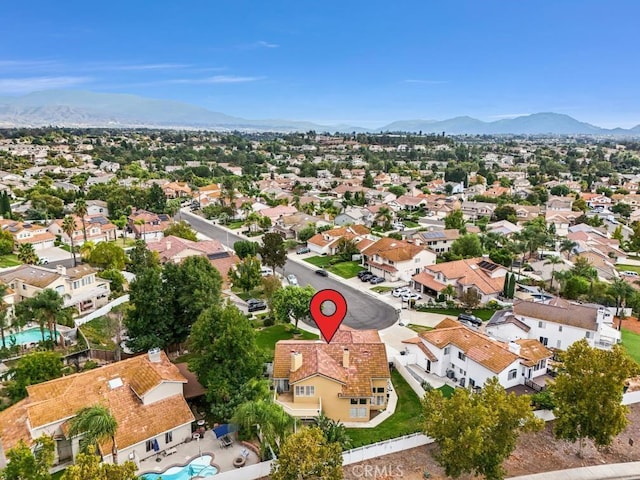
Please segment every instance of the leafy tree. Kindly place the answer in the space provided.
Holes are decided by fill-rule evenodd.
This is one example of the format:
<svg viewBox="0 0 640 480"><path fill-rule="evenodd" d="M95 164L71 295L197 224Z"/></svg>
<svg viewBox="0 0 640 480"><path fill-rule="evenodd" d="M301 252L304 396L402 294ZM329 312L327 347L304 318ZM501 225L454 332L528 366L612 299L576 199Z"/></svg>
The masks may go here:
<svg viewBox="0 0 640 480"><path fill-rule="evenodd" d="M611 207L611 211L614 213L618 214L625 218L629 218L632 212L632 206L626 203L621 203L619 202Z"/></svg>
<svg viewBox="0 0 640 480"><path fill-rule="evenodd" d="M514 259L514 255L511 251L506 248L497 248L490 251L489 256L490 260L497 264L502 265L509 268L511 267Z"/></svg>
<svg viewBox="0 0 640 480"><path fill-rule="evenodd" d="M422 401L425 433L434 439L438 447L436 458L445 470L446 475L457 478L466 473L481 475L488 479L497 480L503 479L505 474L502 464L515 448L518 437L521 432L541 430L545 423L536 417L531 409L528 396L517 397L514 393L507 394L495 376L487 381L480 392L475 392L465 389L457 389L449 399L445 398L440 390L435 389L426 393Z"/></svg>
<svg viewBox="0 0 640 480"><path fill-rule="evenodd" d="M257 256L258 252L259 243L248 240L241 240L234 243L233 248L237 256L241 259L243 259L249 256Z"/></svg>
<svg viewBox="0 0 640 480"><path fill-rule="evenodd" d="M351 439L347 433L345 426L339 421L334 420L321 413L316 419L316 423L329 443L340 443L342 450L348 450L351 446Z"/></svg>
<svg viewBox="0 0 640 480"><path fill-rule="evenodd" d="M40 351L25 355L19 359L15 366L9 370L9 375L11 379L7 384L6 389L9 398L14 402L18 401L27 396L26 386L41 383L50 380L61 377L63 373L63 362L62 358L58 353L46 351Z"/></svg>
<svg viewBox="0 0 640 480"><path fill-rule="evenodd" d="M7 230L0 230L0 255L7 255L12 253L14 249L14 240L12 234Z"/></svg>
<svg viewBox="0 0 640 480"><path fill-rule="evenodd" d="M465 227L465 222L462 210L455 210L448 214L444 219L445 229L453 229L460 230Z"/></svg>
<svg viewBox="0 0 640 480"><path fill-rule="evenodd" d="M271 232L273 233L267 233L263 236L262 245L258 248L258 252L261 256L262 262L272 268L275 273L276 267L284 267L287 259L287 254L282 236L280 234Z"/></svg>
<svg viewBox="0 0 640 480"><path fill-rule="evenodd" d="M126 280L124 276L120 270L114 269L107 269L99 272L99 277L104 279L110 281L110 290L113 295L120 295L124 293L124 287Z"/></svg>
<svg viewBox="0 0 640 480"><path fill-rule="evenodd" d="M615 278L609 286L608 293L615 299L616 307L616 316L623 318L624 317L624 307L627 301L631 298L635 291L633 287L629 283L624 280L620 278ZM621 306L623 309L622 311L620 310Z"/></svg>
<svg viewBox="0 0 640 480"><path fill-rule="evenodd" d="M103 443L109 442L111 445L111 452L114 464L118 463L117 455L118 451L115 437L118 427L118 423L107 407L100 405L93 405L95 406L86 407L78 411L75 416L70 420L69 427L69 437L82 436L80 440L80 447L83 452L87 452L90 446L96 447Z"/></svg>
<svg viewBox="0 0 640 480"><path fill-rule="evenodd" d="M262 277L261 276L261 265L259 260L256 257L250 256L245 258L234 267L230 272L229 276L234 287L239 288L244 292L248 292L260 285Z"/></svg>
<svg viewBox="0 0 640 480"><path fill-rule="evenodd" d="M287 286L276 291L273 296L272 307L275 318L280 322L289 323L293 317L295 323L295 327L297 330L299 320L309 318L310 314L309 309L311 300L315 292L314 288L309 284L304 287L296 286Z"/></svg>
<svg viewBox="0 0 640 480"><path fill-rule="evenodd" d="M583 198L579 197L574 200L572 204L572 211L580 211L585 212L589 210L589 208L586 202Z"/></svg>
<svg viewBox="0 0 640 480"><path fill-rule="evenodd" d="M126 262L126 256L123 248L119 246L114 242L99 242L91 252L88 258L89 263L101 269L111 269L120 270L124 269Z"/></svg>
<svg viewBox="0 0 640 480"><path fill-rule="evenodd" d="M147 201L147 209L154 213L160 214L165 212L166 208L166 196L158 184L154 183L151 186L148 192Z"/></svg>
<svg viewBox="0 0 640 480"><path fill-rule="evenodd" d="M365 170L365 175L363 179L362 186L366 188L373 188L374 186L374 181L373 177L368 169Z"/></svg>
<svg viewBox="0 0 640 480"><path fill-rule="evenodd" d="M301 242L306 242L312 237L316 234L316 228L315 224L311 223L302 229L298 232L298 240Z"/></svg>
<svg viewBox="0 0 640 480"><path fill-rule="evenodd" d="M98 455L96 455L94 446L89 446L86 453L79 453L75 460L75 463L67 468L64 472L60 480L139 480L139 477L135 474L137 467L135 463L131 461L127 461L121 465L106 463L102 463Z"/></svg>
<svg viewBox="0 0 640 480"><path fill-rule="evenodd" d="M273 311L273 299L275 294L279 289L283 288L280 280L276 276L272 275L267 275L269 276L262 277L262 281L263 293L270 311Z"/></svg>
<svg viewBox="0 0 640 480"><path fill-rule="evenodd" d="M76 267L76 261L74 239L74 234L76 226L75 222L75 218L67 214L63 220L62 225L62 229L65 234L69 236L71 253L73 260L73 266Z"/></svg>
<svg viewBox="0 0 640 480"><path fill-rule="evenodd" d="M598 275L597 271L586 257L577 257L574 262L574 266L572 267L570 271L572 275L583 277L587 279L596 279Z"/></svg>
<svg viewBox="0 0 640 480"><path fill-rule="evenodd" d="M359 254L360 252L357 247L356 242L352 239L343 237L338 240L336 247L336 254L341 260L346 261L351 261L353 255Z"/></svg>
<svg viewBox="0 0 640 480"><path fill-rule="evenodd" d="M148 249L146 243L142 240L137 240L132 250L129 254L130 261L128 267L129 271L137 275L149 268L160 268L160 261L157 252Z"/></svg>
<svg viewBox="0 0 640 480"><path fill-rule="evenodd" d="M8 326L8 316L9 304L5 301L5 297L8 295L9 287L8 285L0 282L0 335L2 342L2 348L6 349L5 330Z"/></svg>
<svg viewBox="0 0 640 480"><path fill-rule="evenodd" d="M551 265L552 267L550 285L550 290L553 290L553 282L555 274L555 269L556 265L563 264L564 264L564 261L559 257L554 255L554 256L549 257L544 263L544 265Z"/></svg>
<svg viewBox="0 0 640 480"><path fill-rule="evenodd" d="M83 260L88 261L89 258L96 246L96 243L93 241L86 241L84 242L83 242L79 249L80 251L82 261Z"/></svg>
<svg viewBox="0 0 640 480"><path fill-rule="evenodd" d="M281 448L278 458L273 462L271 474L272 480L291 480L308 479L341 480L343 476L341 447L339 443L330 443L318 427L306 427L287 437Z"/></svg>
<svg viewBox="0 0 640 480"><path fill-rule="evenodd" d="M403 195L406 193L406 189L403 187L399 185L393 185L389 187L388 186L388 191L398 197Z"/></svg>
<svg viewBox="0 0 640 480"><path fill-rule="evenodd" d="M459 259L462 258L472 258L481 256L483 252L481 243L477 234L466 234L461 236L452 243L449 254L453 258Z"/></svg>
<svg viewBox="0 0 640 480"><path fill-rule="evenodd" d="M620 345L615 345L610 351L590 347L585 338L569 346L565 353L563 368L550 387L555 406L554 411L556 418L554 426L555 437L579 443L580 455L584 439L591 439L597 447L610 445L614 437L624 430L628 422L627 416L628 408L621 404L624 384L629 377L638 374L639 367L625 352Z"/></svg>
<svg viewBox="0 0 640 480"><path fill-rule="evenodd" d="M166 202L165 213L169 214L171 216L175 216L179 211L182 205L182 201L178 198L173 198L175 199L171 199Z"/></svg>
<svg viewBox="0 0 640 480"><path fill-rule="evenodd" d="M562 289L562 295L568 299L572 299L574 300L588 293L590 289L590 280L582 276L572 274L569 272L564 281ZM556 278L559 277L560 272L555 272Z"/></svg>
<svg viewBox="0 0 640 480"><path fill-rule="evenodd" d="M550 194L556 196L568 196L571 191L568 186L563 184L559 184L551 188L549 191Z"/></svg>
<svg viewBox="0 0 640 480"><path fill-rule="evenodd" d="M191 227L191 226L184 221L174 222L163 232L165 237L171 236L171 235L193 241L197 241L197 236L195 231Z"/></svg>
<svg viewBox="0 0 640 480"><path fill-rule="evenodd" d="M517 223L517 213L515 208L509 205L501 205L496 207L493 213L493 216L496 221L507 220L513 223Z"/></svg>
<svg viewBox="0 0 640 480"><path fill-rule="evenodd" d="M75 202L74 214L79 217L81 221L83 234L83 238L85 243L87 242L86 225L85 218L88 212L86 201L82 197Z"/></svg>
<svg viewBox="0 0 640 480"><path fill-rule="evenodd" d="M222 306L214 304L202 313L193 325L190 337L190 350L193 355L189 362L189 368L197 374L199 381L207 390L206 397L211 406L211 412L216 421L225 421L230 419L239 405L259 397L263 390L249 382L261 374L263 366L263 357L255 339L255 332L247 317L233 305L229 304Z"/></svg>
<svg viewBox="0 0 640 480"><path fill-rule="evenodd" d="M39 258L32 244L30 243L19 244L18 253L18 259L22 262L26 264L34 265L39 263Z"/></svg>
<svg viewBox="0 0 640 480"><path fill-rule="evenodd" d="M49 471L53 465L55 457L55 441L49 436L43 435L36 440L33 451L22 439L11 449L7 453L8 464L0 473L1 480L50 480L51 478Z"/></svg>

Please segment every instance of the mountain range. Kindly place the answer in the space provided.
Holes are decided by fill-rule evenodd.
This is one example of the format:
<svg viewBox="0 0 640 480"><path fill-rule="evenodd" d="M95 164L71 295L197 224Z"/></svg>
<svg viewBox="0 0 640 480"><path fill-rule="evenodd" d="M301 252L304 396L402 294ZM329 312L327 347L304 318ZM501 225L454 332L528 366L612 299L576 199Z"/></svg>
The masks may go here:
<svg viewBox="0 0 640 480"><path fill-rule="evenodd" d="M69 90L51 90L31 93L20 97L0 97L0 127L27 127L44 126L129 128L133 127L263 131L305 131L314 130L318 132L412 132L458 134L563 134L640 136L640 125L627 129L619 128L607 129L579 121L567 115L555 113L538 113L488 122L465 116L442 120L404 120L369 129L348 125L322 125L311 122L276 119L247 119L228 115L186 103L124 94L116 94Z"/></svg>

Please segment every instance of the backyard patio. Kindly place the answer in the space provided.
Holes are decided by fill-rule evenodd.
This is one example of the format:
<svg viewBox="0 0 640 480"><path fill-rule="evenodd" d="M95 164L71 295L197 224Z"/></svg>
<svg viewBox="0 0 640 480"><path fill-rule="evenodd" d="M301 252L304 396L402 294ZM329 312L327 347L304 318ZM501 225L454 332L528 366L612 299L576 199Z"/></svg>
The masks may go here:
<svg viewBox="0 0 640 480"><path fill-rule="evenodd" d="M259 462L258 456L251 450L235 439L235 434L228 434L233 441L226 448L211 430L207 430L201 438L177 445L175 453L165 456L161 453L138 462L138 470L137 475L142 475L146 473L161 473L173 466L181 466L202 455L209 455L213 457L212 464L218 467L220 473L235 469L234 460L242 456L243 451L249 452L244 466L252 465Z"/></svg>

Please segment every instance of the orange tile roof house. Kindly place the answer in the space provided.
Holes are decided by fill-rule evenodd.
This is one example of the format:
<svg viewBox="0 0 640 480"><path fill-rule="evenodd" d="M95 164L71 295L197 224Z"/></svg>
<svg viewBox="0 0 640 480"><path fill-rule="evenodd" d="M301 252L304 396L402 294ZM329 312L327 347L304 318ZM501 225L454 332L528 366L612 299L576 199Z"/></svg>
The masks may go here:
<svg viewBox="0 0 640 480"><path fill-rule="evenodd" d="M464 387L474 387L481 388L488 379L497 377L503 387L510 388L546 374L546 363L553 353L536 340L519 340L508 343L499 342L484 334L471 329L454 320L446 319L430 331L421 333L417 336L403 341L407 346L405 355L400 358L410 366L442 377L446 377Z"/></svg>
<svg viewBox="0 0 640 480"><path fill-rule="evenodd" d="M192 190L186 182L169 182L161 186L166 197L171 199L175 198L179 198L192 197Z"/></svg>
<svg viewBox="0 0 640 480"><path fill-rule="evenodd" d="M329 418L345 422L367 422L377 412L387 407L387 393L390 382L390 373L385 347L376 330L357 331L343 326L336 333L329 345L323 340L282 340L276 343L272 377L275 389L275 399L290 415L301 418L315 418L322 412Z"/></svg>
<svg viewBox="0 0 640 480"><path fill-rule="evenodd" d="M13 221L15 220L0 219L0 228L11 233L17 246L28 243L32 244L35 250L39 250L54 247L55 235L49 232L45 226L39 223L23 222Z"/></svg>
<svg viewBox="0 0 640 480"><path fill-rule="evenodd" d="M460 237L460 232L456 229L446 229L442 230L436 230L417 232L412 237L414 242L418 245L424 245L437 254L441 254L449 251L453 242Z"/></svg>
<svg viewBox="0 0 640 480"><path fill-rule="evenodd" d="M488 258L479 257L459 260L428 266L411 278L414 288L422 293L435 297L450 284L454 287L458 296L472 288L480 295L481 303L485 303L495 298L502 292L507 269L500 265L493 263Z"/></svg>
<svg viewBox="0 0 640 480"><path fill-rule="evenodd" d="M413 275L421 271L428 266L434 265L436 261L436 254L423 246L408 242L387 237L383 237L363 250L363 262L373 274L391 281L395 281L399 280L410 281Z"/></svg>
<svg viewBox="0 0 640 480"><path fill-rule="evenodd" d="M342 238L355 241L357 243L364 239L370 239L370 229L362 225L357 224L353 225L335 228L316 234L307 241L307 245L312 252L322 255L335 255L339 240Z"/></svg>
<svg viewBox="0 0 640 480"><path fill-rule="evenodd" d="M138 461L156 454L153 448L154 441L158 442L161 450L169 449L191 437L191 423L194 417L183 396L183 390L186 379L159 349L143 355L95 369L27 387L28 397L0 413L0 468L5 460L6 452L22 440L30 445L43 434L51 435L56 442L55 465L72 463L79 451L79 438L67 438L68 422L81 408L99 405L107 407L118 423L116 438L119 460L128 459ZM104 461L112 462L110 439L99 445Z"/></svg>
<svg viewBox="0 0 640 480"><path fill-rule="evenodd" d="M104 215L99 214L85 217L85 228L87 237L87 241L97 242L115 240L117 227L108 220ZM63 223L63 219L56 219L48 226L48 231L54 235L59 237L63 243L70 245L70 237L64 232L62 227ZM80 217L74 215L75 225L75 229L72 234L74 245L82 245L84 241L83 225Z"/></svg>
<svg viewBox="0 0 640 480"><path fill-rule="evenodd" d="M136 238L145 240L145 241L162 238L164 236L163 232L171 225L171 218L165 214L157 214L140 209L133 209L131 214L128 218L128 227L134 234Z"/></svg>
<svg viewBox="0 0 640 480"><path fill-rule="evenodd" d="M193 199L199 202L200 206L203 207L220 201L221 195L221 190L220 185L216 184L211 184L206 186L200 187L197 191L193 193Z"/></svg>

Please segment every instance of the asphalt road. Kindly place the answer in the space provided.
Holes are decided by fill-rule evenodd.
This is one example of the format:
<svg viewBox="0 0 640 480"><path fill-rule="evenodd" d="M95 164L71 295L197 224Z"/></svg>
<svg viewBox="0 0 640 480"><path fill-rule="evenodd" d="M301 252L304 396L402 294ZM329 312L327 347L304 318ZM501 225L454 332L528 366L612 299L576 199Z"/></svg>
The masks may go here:
<svg viewBox="0 0 640 480"><path fill-rule="evenodd" d="M316 275L313 270L294 262L288 261L284 269L285 276L292 273L296 276L300 285L310 284L317 290L330 288L339 291L345 298L347 302L347 314L343 324L356 329L383 329L390 326L396 322L398 317L396 309L385 303L331 278ZM215 239L232 248L234 243L242 238L229 232L194 214L183 210L182 215L191 225L193 229L210 238Z"/></svg>

